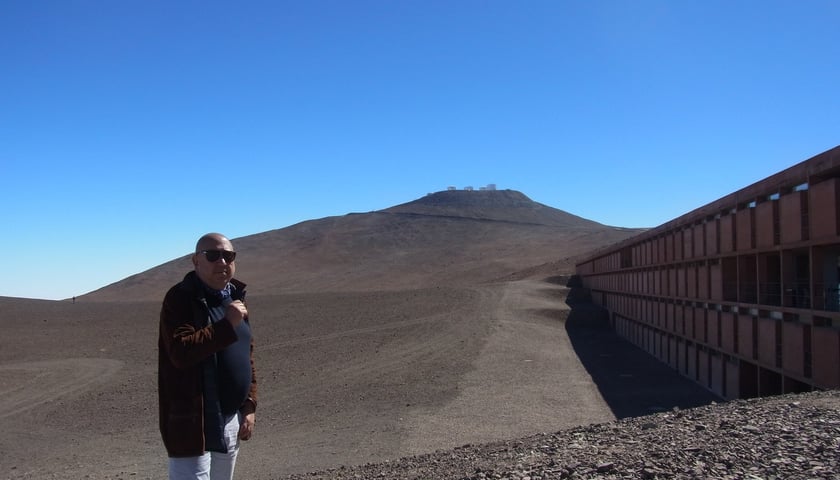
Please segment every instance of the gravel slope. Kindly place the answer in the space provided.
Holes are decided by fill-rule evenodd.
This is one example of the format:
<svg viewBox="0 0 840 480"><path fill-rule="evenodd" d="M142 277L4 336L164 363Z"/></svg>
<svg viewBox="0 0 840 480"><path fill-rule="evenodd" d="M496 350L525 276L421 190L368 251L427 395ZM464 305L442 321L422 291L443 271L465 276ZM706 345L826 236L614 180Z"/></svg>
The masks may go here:
<svg viewBox="0 0 840 480"><path fill-rule="evenodd" d="M613 422L584 426L507 441L465 446L432 454L404 458L391 462L349 468L345 467L285 478L298 480L311 479L510 479L527 480L576 478L581 479L836 479L840 476L840 393L831 391L745 400L631 418Z"/></svg>

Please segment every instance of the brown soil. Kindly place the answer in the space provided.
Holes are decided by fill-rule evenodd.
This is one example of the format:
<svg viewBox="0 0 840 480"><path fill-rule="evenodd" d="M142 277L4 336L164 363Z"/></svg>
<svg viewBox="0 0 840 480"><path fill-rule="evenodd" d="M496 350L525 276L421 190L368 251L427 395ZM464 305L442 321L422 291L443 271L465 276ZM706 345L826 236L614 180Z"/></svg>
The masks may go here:
<svg viewBox="0 0 840 480"><path fill-rule="evenodd" d="M604 329L568 334L565 321L568 317L564 285L533 279L458 288L431 288L361 293L254 296L249 302L258 343L257 358L261 395L256 436L242 447L238 478L265 479L330 468L391 460L471 443L492 441L613 420L617 416L610 403L620 404L621 389L609 388L608 377L626 380L637 374L660 375L660 389L633 397L631 413L643 414L680 405L709 403L714 397L661 366L647 364L643 353L631 348L613 350L613 365L583 365L581 352L595 348L592 335L610 336ZM164 478L165 456L158 436L155 386L157 302L48 302L0 298L3 335L0 339L0 452L0 478Z"/></svg>

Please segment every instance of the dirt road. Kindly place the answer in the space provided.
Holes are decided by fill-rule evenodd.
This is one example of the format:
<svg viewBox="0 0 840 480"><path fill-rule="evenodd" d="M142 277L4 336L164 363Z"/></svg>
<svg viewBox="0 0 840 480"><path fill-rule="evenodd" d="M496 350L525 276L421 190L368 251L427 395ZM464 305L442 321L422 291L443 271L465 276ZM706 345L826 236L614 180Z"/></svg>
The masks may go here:
<svg viewBox="0 0 840 480"><path fill-rule="evenodd" d="M426 411L414 412L406 421L406 452L417 453L433 451L437 448L507 438L583 424L610 421L614 418L569 344L563 321L568 310L559 287L536 281L519 281L485 287L483 299L478 309L469 313L471 322L489 321L490 333L482 349L472 363L472 368L459 380L457 396L445 405Z"/></svg>

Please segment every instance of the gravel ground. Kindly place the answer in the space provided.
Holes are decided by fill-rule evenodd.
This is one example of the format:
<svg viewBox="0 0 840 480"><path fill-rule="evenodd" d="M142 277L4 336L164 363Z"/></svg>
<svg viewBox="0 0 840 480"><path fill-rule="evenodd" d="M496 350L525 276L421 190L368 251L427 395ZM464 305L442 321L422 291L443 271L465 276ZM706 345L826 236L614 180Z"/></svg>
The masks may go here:
<svg viewBox="0 0 840 480"><path fill-rule="evenodd" d="M259 335L258 361L262 392L255 438L243 445L236 478L249 480L323 478L349 479L590 478L840 478L838 393L817 393L707 406L718 399L603 327L593 326L564 303L566 289L557 282L524 280L464 288L435 288L390 292L288 295L250 298ZM144 480L165 478L165 457L157 430L156 391L156 318L160 302L78 303L0 299L0 432L0 479Z"/></svg>
<svg viewBox="0 0 840 480"><path fill-rule="evenodd" d="M585 426L508 441L465 446L454 449L382 463L340 468L286 477L294 480L315 479L507 479L514 480L566 479L835 479L840 477L840 391L785 395L760 399L742 400Z"/></svg>

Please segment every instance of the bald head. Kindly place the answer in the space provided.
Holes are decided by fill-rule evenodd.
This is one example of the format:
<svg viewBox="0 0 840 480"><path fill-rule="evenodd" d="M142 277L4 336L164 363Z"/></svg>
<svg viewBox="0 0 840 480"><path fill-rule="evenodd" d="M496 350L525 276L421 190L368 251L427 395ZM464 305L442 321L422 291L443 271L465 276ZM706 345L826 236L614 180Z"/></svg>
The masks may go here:
<svg viewBox="0 0 840 480"><path fill-rule="evenodd" d="M232 244L228 238L219 233L208 233L204 235L197 241L195 251L197 253L209 249L215 249L220 244L226 244L228 248L225 249L233 251Z"/></svg>

